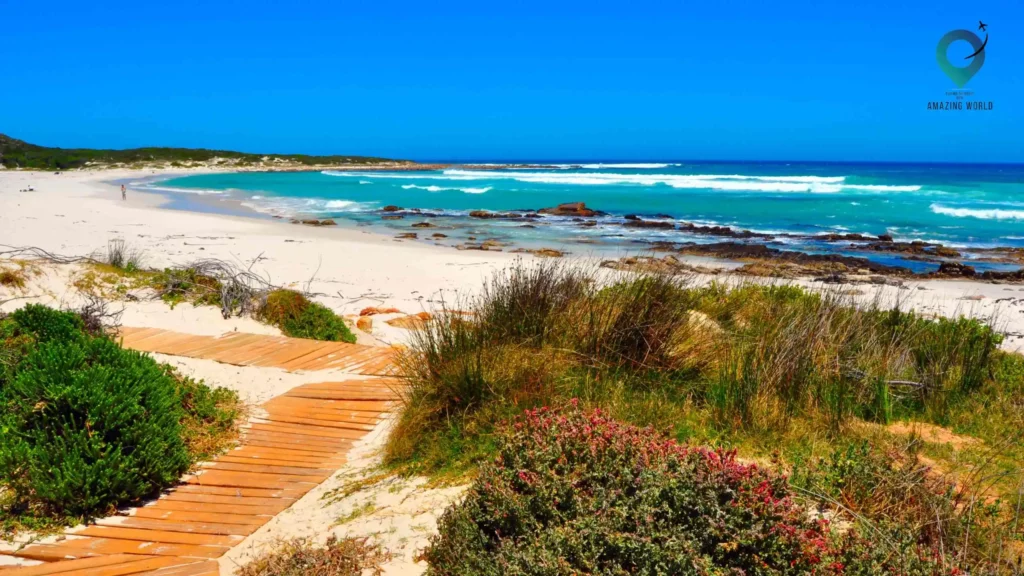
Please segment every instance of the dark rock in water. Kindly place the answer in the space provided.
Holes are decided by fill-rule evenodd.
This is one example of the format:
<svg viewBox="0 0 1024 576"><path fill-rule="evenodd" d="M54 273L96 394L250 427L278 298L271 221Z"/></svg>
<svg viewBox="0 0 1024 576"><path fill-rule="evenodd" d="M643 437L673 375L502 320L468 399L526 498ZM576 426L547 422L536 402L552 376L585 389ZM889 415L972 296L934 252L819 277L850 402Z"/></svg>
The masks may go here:
<svg viewBox="0 0 1024 576"><path fill-rule="evenodd" d="M385 215L380 217L383 220L399 220L404 219L404 215Z"/></svg>
<svg viewBox="0 0 1024 576"><path fill-rule="evenodd" d="M393 205L387 205L382 208L381 211L386 212L395 212L403 210L401 209L403 208Z"/></svg>
<svg viewBox="0 0 1024 576"><path fill-rule="evenodd" d="M538 211L538 213L559 216L574 216L588 218L606 214L603 212L597 211L586 207L585 202L575 202L571 203L564 203L552 208L545 208Z"/></svg>
<svg viewBox="0 0 1024 576"><path fill-rule="evenodd" d="M509 212L505 213L494 212L483 210L474 210L469 213L469 216L473 218L486 219L513 219L523 217L519 214Z"/></svg>
<svg viewBox="0 0 1024 576"><path fill-rule="evenodd" d="M683 253L710 256L732 260L755 259L797 263L810 267L821 265L837 265L845 268L868 270L875 273L901 275L910 275L910 270L903 267L885 265L863 258L834 254L815 254L777 249L761 244L747 244L735 242L722 242L711 244L700 244L688 243L680 246L679 251Z"/></svg>
<svg viewBox="0 0 1024 576"><path fill-rule="evenodd" d="M302 220L299 223L306 225L315 226L333 226L337 223L332 219L326 219L322 220L314 219L308 219ZM294 223L298 222L293 220L293 224Z"/></svg>
<svg viewBox="0 0 1024 576"><path fill-rule="evenodd" d="M996 281L1000 281L1019 282L1024 281L1024 269L1019 269L1014 271L985 271L980 276L982 279Z"/></svg>
<svg viewBox="0 0 1024 576"><path fill-rule="evenodd" d="M868 241L876 239L871 236L867 236L857 233L849 233L843 234L830 233L826 234L823 234L808 236L809 239L829 242L846 241Z"/></svg>
<svg viewBox="0 0 1024 576"><path fill-rule="evenodd" d="M893 242L893 236L889 234L882 234L877 236L877 240L884 242Z"/></svg>
<svg viewBox="0 0 1024 576"><path fill-rule="evenodd" d="M747 230L735 230L729 227L721 226L697 226L691 223L681 223L678 230L693 234L741 238L759 238L770 239L774 237L768 234L758 233Z"/></svg>
<svg viewBox="0 0 1024 576"><path fill-rule="evenodd" d="M433 233L431 236L434 238L447 238L447 235L446 235L442 233Z"/></svg>
<svg viewBox="0 0 1024 576"><path fill-rule="evenodd" d="M962 256L957 250L938 244L929 243L918 241L908 242L872 242L865 245L854 245L849 247L853 249L905 254L921 256L931 256L947 258L958 258Z"/></svg>
<svg viewBox="0 0 1024 576"><path fill-rule="evenodd" d="M429 222L423 221L425 222L419 222L411 225L412 228L431 228L435 227L435 225Z"/></svg>
<svg viewBox="0 0 1024 576"><path fill-rule="evenodd" d="M581 220L583 219L576 219L577 222L579 222L579 226L584 227L593 227L597 225L597 221L592 220L586 221Z"/></svg>
<svg viewBox="0 0 1024 576"><path fill-rule="evenodd" d="M624 220L629 220L633 221L640 220L639 216L638 216L634 214L628 214L624 216Z"/></svg>
<svg viewBox="0 0 1024 576"><path fill-rule="evenodd" d="M397 235L396 238L399 239L417 239L418 237L417 233L411 232L407 232L409 233L402 233Z"/></svg>
<svg viewBox="0 0 1024 576"><path fill-rule="evenodd" d="M943 262L940 265L938 270L932 274L935 276L956 277L972 277L976 275L976 271L974 267L956 262Z"/></svg>
<svg viewBox="0 0 1024 576"><path fill-rule="evenodd" d="M529 213L523 214L523 218L527 218L534 219L541 218L541 215L535 212L531 212Z"/></svg>
<svg viewBox="0 0 1024 576"><path fill-rule="evenodd" d="M530 224L524 224L519 226L521 228L536 228L536 225Z"/></svg>
<svg viewBox="0 0 1024 576"><path fill-rule="evenodd" d="M629 220L621 224L625 227L636 228L672 229L676 228L674 222L662 221L642 220L638 218L634 220Z"/></svg>
<svg viewBox="0 0 1024 576"><path fill-rule="evenodd" d="M672 219L674 218L670 215L664 214L655 214L650 218L659 219Z"/></svg>

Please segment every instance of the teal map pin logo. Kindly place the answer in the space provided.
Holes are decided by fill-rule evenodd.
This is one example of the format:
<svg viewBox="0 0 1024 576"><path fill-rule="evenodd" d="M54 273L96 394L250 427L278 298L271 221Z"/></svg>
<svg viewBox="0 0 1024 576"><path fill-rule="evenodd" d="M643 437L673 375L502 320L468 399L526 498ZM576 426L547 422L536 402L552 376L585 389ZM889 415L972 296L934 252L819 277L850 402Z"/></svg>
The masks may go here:
<svg viewBox="0 0 1024 576"><path fill-rule="evenodd" d="M988 39L987 33L984 42L972 31L960 29L952 31L946 34L940 39L936 51L937 62L942 70L959 88L963 88L968 82L983 66L985 59L985 49ZM966 67L959 67L950 62L947 54L950 44L960 40L964 40L971 44L974 49L974 53L964 59L971 61Z"/></svg>

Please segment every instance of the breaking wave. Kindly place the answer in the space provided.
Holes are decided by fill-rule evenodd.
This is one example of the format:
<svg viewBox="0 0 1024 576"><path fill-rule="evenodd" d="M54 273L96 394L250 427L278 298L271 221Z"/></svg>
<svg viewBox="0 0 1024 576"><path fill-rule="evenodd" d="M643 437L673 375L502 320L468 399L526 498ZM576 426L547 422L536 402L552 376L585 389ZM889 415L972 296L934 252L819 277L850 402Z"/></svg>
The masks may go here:
<svg viewBox="0 0 1024 576"><path fill-rule="evenodd" d="M930 208L933 213L954 217L963 218L974 218L986 220L1024 220L1024 210L988 209L953 208L937 204L931 204Z"/></svg>

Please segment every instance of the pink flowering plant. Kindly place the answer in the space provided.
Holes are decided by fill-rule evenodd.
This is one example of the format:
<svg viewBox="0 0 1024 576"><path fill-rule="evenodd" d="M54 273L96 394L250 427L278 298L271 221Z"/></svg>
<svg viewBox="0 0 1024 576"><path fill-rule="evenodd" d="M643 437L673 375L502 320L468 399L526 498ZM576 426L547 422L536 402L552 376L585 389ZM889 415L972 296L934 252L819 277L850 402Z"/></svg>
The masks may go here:
<svg viewBox="0 0 1024 576"><path fill-rule="evenodd" d="M794 501L785 478L760 467L739 462L733 452L684 446L651 430L621 423L596 410L588 413L578 409L562 411L542 409L528 411L499 436L497 457L484 467L463 501L449 509L440 520L438 533L425 553L432 575L454 575L687 574L698 575L881 574L946 574L927 558L920 557L907 567L887 561L854 535L836 538L825 520L812 520L806 508Z"/></svg>

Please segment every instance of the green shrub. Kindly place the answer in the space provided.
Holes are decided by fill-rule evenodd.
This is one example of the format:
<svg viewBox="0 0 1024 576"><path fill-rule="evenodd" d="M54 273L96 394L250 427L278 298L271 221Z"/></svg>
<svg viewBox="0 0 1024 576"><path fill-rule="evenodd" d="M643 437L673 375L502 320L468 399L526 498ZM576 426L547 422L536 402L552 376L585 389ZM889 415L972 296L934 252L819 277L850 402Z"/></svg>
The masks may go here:
<svg viewBox="0 0 1024 576"><path fill-rule="evenodd" d="M123 349L107 337L87 334L78 315L31 304L0 321L0 346L7 351L7 359L0 368L0 485L6 497L0 515L6 522L17 517L70 521L108 513L116 506L137 501L175 483L201 453L191 451L188 430L205 425L204 435L220 437L233 435L232 419L237 412L237 396L221 389L213 390L190 380L177 381L168 368L138 352ZM216 446L211 440L196 444Z"/></svg>
<svg viewBox="0 0 1024 576"><path fill-rule="evenodd" d="M267 297L266 302L259 312L259 317L265 322L279 327L285 335L293 337L327 341L337 341L353 343L357 340L342 318L325 306L311 301L299 292L281 289L272 291Z"/></svg>
<svg viewBox="0 0 1024 576"><path fill-rule="evenodd" d="M827 522L810 520L806 510L794 501L783 478L756 466L738 463L732 453L681 446L650 430L624 425L597 412L559 414L543 409L529 412L499 437L497 459L483 467L464 500L445 512L425 554L431 576L479 575L508 576L533 574L658 575L738 575L941 574L945 572L928 554L913 548L909 560L891 552L866 557L872 564L863 569L865 547L854 534L842 538L831 533ZM916 571L903 570L909 562Z"/></svg>

